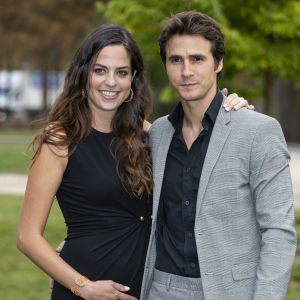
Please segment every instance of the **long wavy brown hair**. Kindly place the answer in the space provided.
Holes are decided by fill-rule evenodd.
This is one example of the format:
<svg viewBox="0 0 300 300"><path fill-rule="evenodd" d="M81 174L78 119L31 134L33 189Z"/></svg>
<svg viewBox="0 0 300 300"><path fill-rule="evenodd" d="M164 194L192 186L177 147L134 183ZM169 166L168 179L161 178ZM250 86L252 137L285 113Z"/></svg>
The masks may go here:
<svg viewBox="0 0 300 300"><path fill-rule="evenodd" d="M78 144L91 133L92 125L92 117L88 102L84 95L88 95L87 91L91 67L101 49L109 45L122 44L129 53L132 71L134 75L131 88L134 94L132 101L123 103L118 109L113 118L111 125L114 137L111 147L112 154L115 158L117 171L123 183L131 193L138 197L151 193L152 187L152 170L148 142L148 136L143 129L143 121L149 117L152 107L151 93L144 76L144 63L139 48L130 33L122 27L117 25L102 25L92 32L77 50L67 71L63 91L55 102L40 133L34 139L32 143L34 151L32 163L37 159L43 143L59 147L68 147L70 156L75 151Z"/></svg>

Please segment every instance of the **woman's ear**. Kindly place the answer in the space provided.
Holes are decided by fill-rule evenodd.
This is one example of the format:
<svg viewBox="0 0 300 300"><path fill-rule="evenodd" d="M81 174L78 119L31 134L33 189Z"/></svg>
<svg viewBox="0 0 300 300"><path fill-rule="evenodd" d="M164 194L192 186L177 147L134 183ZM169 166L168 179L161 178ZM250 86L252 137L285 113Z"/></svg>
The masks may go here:
<svg viewBox="0 0 300 300"><path fill-rule="evenodd" d="M136 74L136 70L134 70L132 78L132 82Z"/></svg>

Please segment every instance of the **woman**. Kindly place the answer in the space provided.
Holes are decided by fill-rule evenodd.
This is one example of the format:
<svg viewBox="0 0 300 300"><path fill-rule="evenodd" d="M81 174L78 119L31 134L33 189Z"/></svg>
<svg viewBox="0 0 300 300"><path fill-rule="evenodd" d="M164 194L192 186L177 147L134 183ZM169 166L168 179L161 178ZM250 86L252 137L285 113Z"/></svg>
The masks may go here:
<svg viewBox="0 0 300 300"><path fill-rule="evenodd" d="M144 69L141 54L133 38L124 28L114 25L105 25L96 29L77 50L66 75L64 90L54 105L42 132L34 139L35 153L29 175L20 221L18 237L18 248L55 280L52 295L52 299L88 299L135 299L139 297L145 257L151 224L151 206L152 172L146 133L143 128L143 124L150 110L151 100L149 89L144 77ZM55 196L56 196L66 222L68 230L66 242L59 257L43 237L45 225ZM243 99L239 101L235 99L230 102L231 107L238 102L247 105Z"/></svg>

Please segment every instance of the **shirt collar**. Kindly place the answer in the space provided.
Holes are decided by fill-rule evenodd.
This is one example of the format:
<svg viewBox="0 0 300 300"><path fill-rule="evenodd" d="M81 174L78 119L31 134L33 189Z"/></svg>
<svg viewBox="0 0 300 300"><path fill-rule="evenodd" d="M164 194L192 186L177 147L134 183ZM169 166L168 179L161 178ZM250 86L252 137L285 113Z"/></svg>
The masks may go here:
<svg viewBox="0 0 300 300"><path fill-rule="evenodd" d="M218 113L220 109L221 105L223 101L223 95L221 91L219 90L217 90L217 92L215 96L205 114L205 115L209 115L208 116L213 123L214 124L216 120Z"/></svg>
<svg viewBox="0 0 300 300"><path fill-rule="evenodd" d="M220 108L223 101L223 95L220 90L217 90L216 94L210 105L205 113L202 123L206 123L208 118L212 123L214 125L215 122ZM182 130L183 120L184 114L181 102L178 102L173 111L169 114L168 119L171 123L174 128L176 133L180 132ZM205 128L205 124L203 124L204 126Z"/></svg>

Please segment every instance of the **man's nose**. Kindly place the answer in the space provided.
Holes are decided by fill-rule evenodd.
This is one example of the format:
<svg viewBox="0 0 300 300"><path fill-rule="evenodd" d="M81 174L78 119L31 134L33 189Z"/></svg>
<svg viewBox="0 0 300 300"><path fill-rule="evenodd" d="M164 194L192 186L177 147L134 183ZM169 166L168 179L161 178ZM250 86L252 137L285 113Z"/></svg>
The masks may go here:
<svg viewBox="0 0 300 300"><path fill-rule="evenodd" d="M183 67L183 68L182 72L183 76L188 77L192 75L192 69L190 64L187 60L187 62L184 62Z"/></svg>

